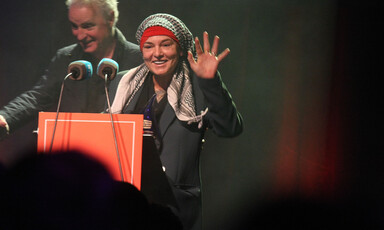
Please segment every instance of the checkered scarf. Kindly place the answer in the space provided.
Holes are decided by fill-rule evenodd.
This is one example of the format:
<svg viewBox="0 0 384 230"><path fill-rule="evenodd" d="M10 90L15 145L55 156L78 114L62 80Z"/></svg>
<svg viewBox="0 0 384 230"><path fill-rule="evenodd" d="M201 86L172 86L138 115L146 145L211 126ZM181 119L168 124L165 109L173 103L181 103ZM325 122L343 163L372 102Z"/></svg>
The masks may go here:
<svg viewBox="0 0 384 230"><path fill-rule="evenodd" d="M198 123L198 127L201 128L203 124L203 116L208 112L208 107L198 115L196 114L195 103L190 75L190 69L186 59L187 51L190 50L193 52L194 46L193 38L192 34L184 24L184 23L174 16L167 14L156 14L150 16L144 20L138 28L136 35L137 40L140 44L141 37L146 29L152 26L161 26L171 31L178 38L181 48L185 54L181 59L178 67L167 90L167 95L168 101L175 113L177 118L190 124L194 123ZM148 67L144 64L143 64L125 74L119 84L119 85L112 108L112 112L117 113L123 112L125 108L131 101L134 96L143 84L146 77L150 76Z"/></svg>

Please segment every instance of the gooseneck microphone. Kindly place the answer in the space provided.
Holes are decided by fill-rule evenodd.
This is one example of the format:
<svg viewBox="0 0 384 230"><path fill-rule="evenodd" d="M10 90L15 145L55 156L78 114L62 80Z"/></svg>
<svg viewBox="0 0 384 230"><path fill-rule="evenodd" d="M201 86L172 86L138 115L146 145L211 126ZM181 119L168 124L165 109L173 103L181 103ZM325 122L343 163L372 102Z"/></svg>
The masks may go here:
<svg viewBox="0 0 384 230"><path fill-rule="evenodd" d="M78 60L80 61L75 61L70 63L68 67L68 73L67 77L68 77L73 80L81 80L86 79L91 77L92 75L93 70L92 65L90 62L82 60Z"/></svg>
<svg viewBox="0 0 384 230"><path fill-rule="evenodd" d="M68 69L68 73L65 77L62 82L57 108L55 121L53 131L50 147L49 152L51 152L53 144L55 133L58 117L63 93L64 85L66 79L69 78L72 80L82 80L90 78L92 76L93 72L92 64L90 62L83 60L77 60L79 61L74 61L69 64Z"/></svg>
<svg viewBox="0 0 384 230"><path fill-rule="evenodd" d="M107 78L107 80L111 80L110 81L114 79L116 75L119 70L119 66L117 62L111 59L107 58L103 58L98 64L97 73L100 77L104 79Z"/></svg>
<svg viewBox="0 0 384 230"><path fill-rule="evenodd" d="M114 124L114 122L111 109L109 96L108 89L108 81L110 81L114 79L116 75L119 70L119 66L117 62L111 59L107 58L103 58L98 64L97 73L100 77L104 79L105 83L105 91L108 108L109 113L110 117L113 134L114 138L116 153L117 158L119 167L120 176L122 181L124 181L124 177L122 169L121 161L118 147L115 129Z"/></svg>

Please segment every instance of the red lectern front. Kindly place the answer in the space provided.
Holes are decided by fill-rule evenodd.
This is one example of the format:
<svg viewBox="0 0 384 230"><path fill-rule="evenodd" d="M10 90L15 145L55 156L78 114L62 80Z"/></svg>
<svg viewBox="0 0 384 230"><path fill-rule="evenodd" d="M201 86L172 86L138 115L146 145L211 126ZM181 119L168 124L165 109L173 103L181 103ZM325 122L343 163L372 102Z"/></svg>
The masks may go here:
<svg viewBox="0 0 384 230"><path fill-rule="evenodd" d="M56 151L62 151L77 150L97 160L103 164L115 179L133 184L140 190L141 186L142 154L143 130L143 115L125 114L113 114L114 127L116 136L116 143L115 141L111 119L109 114L83 113L59 113L54 135L53 134L56 116L55 112L39 112L38 139L38 151L42 153L49 153L52 144L52 154Z"/></svg>

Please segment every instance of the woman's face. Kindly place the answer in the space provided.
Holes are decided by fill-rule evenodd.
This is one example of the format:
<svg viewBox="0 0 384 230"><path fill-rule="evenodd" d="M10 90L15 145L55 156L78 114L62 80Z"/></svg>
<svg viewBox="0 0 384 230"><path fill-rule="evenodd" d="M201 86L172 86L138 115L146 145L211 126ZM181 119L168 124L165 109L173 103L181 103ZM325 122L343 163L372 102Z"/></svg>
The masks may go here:
<svg viewBox="0 0 384 230"><path fill-rule="evenodd" d="M174 73L177 66L179 60L182 53L178 44L178 43L171 38L167 36L163 35L153 36L149 37L143 45L142 51L143 55L144 62L150 70L155 76L162 77L172 77Z"/></svg>

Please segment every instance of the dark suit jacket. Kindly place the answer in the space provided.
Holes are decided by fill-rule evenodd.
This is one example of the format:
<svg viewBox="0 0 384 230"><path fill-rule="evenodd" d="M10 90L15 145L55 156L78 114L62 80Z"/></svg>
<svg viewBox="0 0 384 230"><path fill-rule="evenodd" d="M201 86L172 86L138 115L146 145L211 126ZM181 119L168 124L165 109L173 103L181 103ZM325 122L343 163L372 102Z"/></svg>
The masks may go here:
<svg viewBox="0 0 384 230"><path fill-rule="evenodd" d="M11 133L37 116L39 111L56 111L61 85L64 78L67 74L68 65L72 62L78 60L86 60L92 63L93 67L93 76L89 79L82 81L78 81L66 80L62 97L60 111L65 112L100 112L104 111L106 104L106 100L104 86L104 80L97 76L96 72L98 61L86 54L78 44L74 44L57 51L56 55L52 59L49 67L36 85L32 89L25 92L10 102L0 110L0 115L3 115L9 125ZM119 65L121 69L127 69L132 68L142 63L141 53L137 45L127 41L120 31L116 28L116 36L117 42L113 58ZM120 79L116 78L110 83L110 87L115 87Z"/></svg>
<svg viewBox="0 0 384 230"><path fill-rule="evenodd" d="M167 103L159 122L159 129L161 134L162 146L160 150L160 158L174 193L178 207L172 207L176 214L180 217L185 229L201 229L201 188L199 168L200 154L202 147L202 142L206 128L211 128L216 135L224 137L232 137L236 136L242 132L242 119L233 102L230 94L222 81L219 72L214 79L202 79L192 76L193 89L195 98L197 115L208 106L209 110L204 119L204 127L199 130L196 125L189 125L177 119L176 115L171 106ZM142 89L140 89L126 109L126 113L131 113L134 109ZM119 73L121 76L127 72Z"/></svg>

